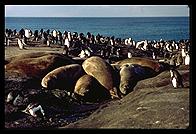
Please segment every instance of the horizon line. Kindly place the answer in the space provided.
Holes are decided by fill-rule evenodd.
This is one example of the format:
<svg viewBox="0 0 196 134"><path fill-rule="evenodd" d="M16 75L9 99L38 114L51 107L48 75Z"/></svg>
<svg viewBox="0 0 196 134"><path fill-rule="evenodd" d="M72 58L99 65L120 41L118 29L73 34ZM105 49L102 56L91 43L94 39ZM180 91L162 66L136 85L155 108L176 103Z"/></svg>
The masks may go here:
<svg viewBox="0 0 196 134"><path fill-rule="evenodd" d="M6 17L15 17L18 18L16 17L30 18L38 17L42 18L41 17L43 18L46 17L44 18L49 17L53 18L51 17L58 18L85 18L83 17L88 18L111 18L109 17L113 18L117 17L115 18L123 18L127 17L125 18L139 17L191 17L189 16L71 16L73 17L69 16L3 16Z"/></svg>

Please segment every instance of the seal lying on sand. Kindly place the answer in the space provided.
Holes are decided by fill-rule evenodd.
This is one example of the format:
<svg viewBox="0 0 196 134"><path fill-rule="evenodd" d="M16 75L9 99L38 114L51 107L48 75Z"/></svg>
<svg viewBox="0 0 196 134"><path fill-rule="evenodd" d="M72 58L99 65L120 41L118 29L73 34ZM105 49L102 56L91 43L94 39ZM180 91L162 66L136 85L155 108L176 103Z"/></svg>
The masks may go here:
<svg viewBox="0 0 196 134"><path fill-rule="evenodd" d="M28 77L33 78L37 78L41 79L48 73L58 67L70 64L71 64L75 63L70 59L62 55L56 54L48 54L41 56L37 56L39 57L33 56L36 58L32 58L32 56L33 55L29 54L25 57L31 57L29 58L25 58L24 59L25 55L21 55L21 57L22 59L13 60L9 63L5 65L5 70L9 75L13 75L15 73L20 76Z"/></svg>
<svg viewBox="0 0 196 134"><path fill-rule="evenodd" d="M120 83L119 88L122 94L126 95L127 94L131 92L136 85L138 81L148 78L149 78L153 77L157 75L157 72L156 72L152 69L148 67L144 67L140 65L136 64L132 64L128 63L127 64L123 64L120 68Z"/></svg>
<svg viewBox="0 0 196 134"><path fill-rule="evenodd" d="M70 91L73 92L73 89L76 81L83 75L84 75L84 72L81 65L77 64L73 64L65 66L64 66L57 68L50 72L42 79L41 83L42 87L46 88L47 89L66 89L66 91Z"/></svg>
<svg viewBox="0 0 196 134"><path fill-rule="evenodd" d="M125 95L128 93L127 90L133 90L133 89L137 83L138 81L137 76L135 74L134 69L134 65L130 64L126 64L122 65L119 74L120 72L120 83L119 88L122 94L123 93Z"/></svg>
<svg viewBox="0 0 196 134"><path fill-rule="evenodd" d="M162 62L158 62L145 58L137 57L133 57L131 58L125 59L117 62L113 64L113 66L117 66L117 68L119 68L124 64L128 64L126 63L133 64L137 64L141 66L150 68L155 71L155 72L160 73L165 70L169 70L170 68L169 64Z"/></svg>
<svg viewBox="0 0 196 134"><path fill-rule="evenodd" d="M89 75L82 75L84 76L80 77L76 83L74 91L74 95L73 97L86 101L91 102L97 102L108 99L110 98L110 94L108 90L103 87L93 76Z"/></svg>
<svg viewBox="0 0 196 134"><path fill-rule="evenodd" d="M18 55L7 58L6 59L7 63L8 62L19 60L22 60L28 58L36 58L41 57L46 55L50 56L49 55L64 56L62 54L49 52L30 52L32 53L18 54Z"/></svg>
<svg viewBox="0 0 196 134"><path fill-rule="evenodd" d="M92 76L98 80L100 84L106 88L108 90L109 90L112 97L120 98L120 92L118 88L119 79L119 75L115 72L111 65L101 58L97 56L93 56L87 59L83 62L82 66L84 70L87 74Z"/></svg>

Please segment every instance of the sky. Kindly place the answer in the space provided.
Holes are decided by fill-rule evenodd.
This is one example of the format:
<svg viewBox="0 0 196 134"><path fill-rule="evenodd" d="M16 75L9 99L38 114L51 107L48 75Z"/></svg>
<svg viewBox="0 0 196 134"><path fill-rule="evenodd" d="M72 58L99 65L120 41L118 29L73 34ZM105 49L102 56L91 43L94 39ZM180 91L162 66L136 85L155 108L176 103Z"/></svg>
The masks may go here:
<svg viewBox="0 0 196 134"><path fill-rule="evenodd" d="M189 17L189 9L188 5L5 5L5 17L167 17L178 16L176 17L184 16Z"/></svg>

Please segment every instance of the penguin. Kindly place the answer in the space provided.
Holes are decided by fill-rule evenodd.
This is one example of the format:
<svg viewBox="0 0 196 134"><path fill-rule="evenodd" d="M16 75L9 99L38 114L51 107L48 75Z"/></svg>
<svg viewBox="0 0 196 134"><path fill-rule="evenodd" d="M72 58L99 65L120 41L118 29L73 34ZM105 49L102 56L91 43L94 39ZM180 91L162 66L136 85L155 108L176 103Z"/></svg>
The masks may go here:
<svg viewBox="0 0 196 134"><path fill-rule="evenodd" d="M12 101L14 99L15 93L14 91L11 91L7 96L6 102L8 103Z"/></svg>
<svg viewBox="0 0 196 134"><path fill-rule="evenodd" d="M156 56L155 52L152 53L152 57L155 61L157 58L157 54Z"/></svg>
<svg viewBox="0 0 196 134"><path fill-rule="evenodd" d="M182 77L178 71L174 69L170 69L171 81L174 88L177 88L182 87L183 88L184 87Z"/></svg>
<svg viewBox="0 0 196 134"><path fill-rule="evenodd" d="M117 57L120 57L120 48L118 48L116 52Z"/></svg>
<svg viewBox="0 0 196 134"><path fill-rule="evenodd" d="M22 49L20 50L25 49L24 45L24 41L21 41L19 38L18 41L19 49Z"/></svg>
<svg viewBox="0 0 196 134"><path fill-rule="evenodd" d="M169 61L170 66L172 67L176 67L176 59L175 55L172 55Z"/></svg>
<svg viewBox="0 0 196 134"><path fill-rule="evenodd" d="M14 100L13 103L14 106L21 105L23 101L23 99L22 95L18 94Z"/></svg>
<svg viewBox="0 0 196 134"><path fill-rule="evenodd" d="M176 65L182 65L183 63L183 59L181 54L178 54L177 57L177 61Z"/></svg>
<svg viewBox="0 0 196 134"><path fill-rule="evenodd" d="M41 116L45 116L44 110L43 110L41 105L38 103L30 103L25 110L21 111L23 112L31 115L34 117L38 117L40 115Z"/></svg>
<svg viewBox="0 0 196 134"><path fill-rule="evenodd" d="M128 52L128 58L132 58L132 56L131 52Z"/></svg>
<svg viewBox="0 0 196 134"><path fill-rule="evenodd" d="M187 52L185 59L185 65L189 65L190 63L190 57L188 53Z"/></svg>
<svg viewBox="0 0 196 134"><path fill-rule="evenodd" d="M14 91L9 92L9 94L7 96L6 102L9 103L13 103L14 107L15 106L22 104L23 100L23 97L21 92L19 91L14 90Z"/></svg>
<svg viewBox="0 0 196 134"><path fill-rule="evenodd" d="M86 54L84 50L81 50L81 52L78 56L81 58L87 58L88 55Z"/></svg>

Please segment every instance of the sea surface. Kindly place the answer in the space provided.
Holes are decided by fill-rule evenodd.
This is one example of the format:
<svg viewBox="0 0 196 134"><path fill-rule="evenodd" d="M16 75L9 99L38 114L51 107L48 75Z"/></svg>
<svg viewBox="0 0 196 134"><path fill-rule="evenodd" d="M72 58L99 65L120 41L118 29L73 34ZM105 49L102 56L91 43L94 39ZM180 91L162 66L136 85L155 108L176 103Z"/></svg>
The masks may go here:
<svg viewBox="0 0 196 134"><path fill-rule="evenodd" d="M45 32L48 28L51 31L55 29L62 32L66 31L82 33L86 35L87 31L95 35L99 34L105 36L109 36L109 37L113 36L116 38L122 38L122 39L131 37L134 40L138 41L146 39L149 40L161 40L159 39L167 40L171 40L190 39L190 17L110 17L106 18L96 17L64 17L60 18L50 17L5 17L5 27L14 30L16 28L17 32L22 28L26 29L30 29L33 31L43 29Z"/></svg>

